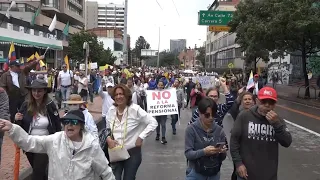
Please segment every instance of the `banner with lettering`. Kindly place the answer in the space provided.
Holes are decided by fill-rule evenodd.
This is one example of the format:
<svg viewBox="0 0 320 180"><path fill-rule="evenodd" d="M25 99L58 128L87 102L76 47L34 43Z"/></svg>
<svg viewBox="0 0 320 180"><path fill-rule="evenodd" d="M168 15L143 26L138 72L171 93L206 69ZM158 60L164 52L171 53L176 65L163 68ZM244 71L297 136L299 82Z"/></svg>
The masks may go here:
<svg viewBox="0 0 320 180"><path fill-rule="evenodd" d="M150 115L155 116L167 115L178 114L178 107L177 102L176 89L174 88L168 88L170 89L158 90L148 90L146 91L147 95L147 111Z"/></svg>

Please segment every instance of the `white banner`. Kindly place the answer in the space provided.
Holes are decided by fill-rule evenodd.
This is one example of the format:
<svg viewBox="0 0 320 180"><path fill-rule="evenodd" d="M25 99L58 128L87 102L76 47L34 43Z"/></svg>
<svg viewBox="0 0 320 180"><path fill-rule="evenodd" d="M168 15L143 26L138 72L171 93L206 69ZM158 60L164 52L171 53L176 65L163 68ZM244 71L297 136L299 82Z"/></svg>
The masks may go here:
<svg viewBox="0 0 320 180"><path fill-rule="evenodd" d="M147 95L147 111L150 115L155 116L167 115L178 114L178 107L177 102L176 89L174 88L169 88L171 89L157 90L148 90L146 91Z"/></svg>

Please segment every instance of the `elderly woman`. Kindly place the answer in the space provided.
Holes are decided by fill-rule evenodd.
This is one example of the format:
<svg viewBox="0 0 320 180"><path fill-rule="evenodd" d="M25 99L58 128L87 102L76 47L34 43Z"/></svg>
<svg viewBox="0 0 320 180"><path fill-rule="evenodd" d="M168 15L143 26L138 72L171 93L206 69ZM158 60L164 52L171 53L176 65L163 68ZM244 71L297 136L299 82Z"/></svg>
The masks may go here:
<svg viewBox="0 0 320 180"><path fill-rule="evenodd" d="M68 111L69 110L80 110L83 112L85 119L85 128L96 137L98 137L98 130L95 122L93 118L93 117L87 108L86 103L83 101L82 100L81 96L77 94L71 94L69 100L62 103L67 104Z"/></svg>
<svg viewBox="0 0 320 180"><path fill-rule="evenodd" d="M56 132L61 131L61 127L60 118L55 103L49 98L48 91L48 87L46 82L42 79L37 79L32 82L31 86L26 87L29 91L27 99L22 105L18 112L15 116L15 120L28 134L32 135L43 136L47 136ZM33 169L32 180L40 180L47 179L46 171L48 163L48 158L47 154L42 154L27 152L26 155L30 164Z"/></svg>
<svg viewBox="0 0 320 180"><path fill-rule="evenodd" d="M225 135L221 127L214 122L214 117L217 111L217 106L215 102L210 98L203 98L198 105L200 116L199 120L193 123L187 127L185 135L185 155L189 162L188 166L191 170L187 175L186 180L220 180L220 170L222 162L226 158L227 144Z"/></svg>
<svg viewBox="0 0 320 180"><path fill-rule="evenodd" d="M0 120L0 131L7 131L10 138L20 147L27 152L42 153L48 154L49 160L49 168L48 179L51 180L94 180L98 179L109 180L115 180L111 169L108 165L108 161L105 157L103 152L100 147L98 140L85 130L84 125L85 122L83 113L79 110L72 110L60 120L64 126L64 130L48 136L37 136L29 135L20 127L6 120Z"/></svg>
<svg viewBox="0 0 320 180"><path fill-rule="evenodd" d="M107 138L107 142L109 150L109 155L112 169L115 176L117 180L134 180L136 176L137 171L141 163L142 159L141 147L144 139L152 133L156 128L158 124L156 120L139 106L139 105L132 103L132 96L131 92L129 88L122 84L119 84L114 87L113 91L112 96L115 101L114 105L110 107L107 118L107 122L110 127L111 132L109 137Z"/></svg>

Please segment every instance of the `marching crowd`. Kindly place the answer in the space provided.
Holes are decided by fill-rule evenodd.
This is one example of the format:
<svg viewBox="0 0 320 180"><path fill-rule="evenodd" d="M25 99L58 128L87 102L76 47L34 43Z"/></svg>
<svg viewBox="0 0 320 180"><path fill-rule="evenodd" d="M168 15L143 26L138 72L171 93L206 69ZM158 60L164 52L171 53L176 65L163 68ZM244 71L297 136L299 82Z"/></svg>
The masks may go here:
<svg viewBox="0 0 320 180"><path fill-rule="evenodd" d="M169 143L166 138L167 130L166 125L167 115L152 117L147 111L147 105L146 90L161 90L175 87L179 114L171 115L171 126L173 135L177 134L176 124L179 118L181 109L191 109L192 117L185 131L185 156L187 160L186 180L219 180L221 165L228 155L233 162L234 170L231 180L276 180L278 165L278 145L289 147L292 141L292 137L285 123L274 110L277 99L277 93L272 87L266 87L258 80L260 75L256 74L252 85L243 87L234 79L230 81L220 77L214 87L203 89L201 83L193 82L192 78L185 78L179 72L162 69L153 69L151 73L145 73L143 68L131 73L128 69L116 70L107 70L104 75L97 71L92 71L87 75L82 71L69 71L66 65L62 65L62 70L58 72L53 72L54 79L50 79L52 85L48 85L48 77L40 76L34 77L30 72L42 57L22 69L16 61L10 62L10 69L1 76L0 85L0 148L3 140L3 132L7 131L9 137L25 152L29 162L33 169L32 180L78 180L82 179L91 180L99 179L110 180L134 180L142 160L143 154L141 150L144 140L156 130L155 140L165 144ZM98 94L102 99L102 116L106 123L106 127L99 133L92 116L88 110L88 97L92 103L94 94ZM55 91L58 102L57 106L49 96L49 91ZM60 118L59 111L61 107L65 109L65 115Z"/></svg>

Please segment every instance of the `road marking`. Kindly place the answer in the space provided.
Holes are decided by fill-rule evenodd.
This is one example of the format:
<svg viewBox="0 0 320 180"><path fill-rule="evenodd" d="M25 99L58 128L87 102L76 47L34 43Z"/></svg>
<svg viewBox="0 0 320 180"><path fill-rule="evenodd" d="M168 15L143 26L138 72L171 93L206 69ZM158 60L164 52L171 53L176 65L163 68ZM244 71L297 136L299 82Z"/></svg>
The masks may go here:
<svg viewBox="0 0 320 180"><path fill-rule="evenodd" d="M284 101L287 101L291 103L298 104L299 105L308 107L320 110L320 108L308 105L309 104L305 104L298 102L292 101L290 100L278 98Z"/></svg>
<svg viewBox="0 0 320 180"><path fill-rule="evenodd" d="M316 132L304 127L289 121L285 119L284 120L285 122L291 125L301 129L307 132L309 132L309 133L314 135L320 137L320 134Z"/></svg>
<svg viewBox="0 0 320 180"><path fill-rule="evenodd" d="M310 114L305 112L300 111L287 107L280 105L277 104L276 106L287 110L290 111L303 115L314 119L320 120L320 117L315 115Z"/></svg>

